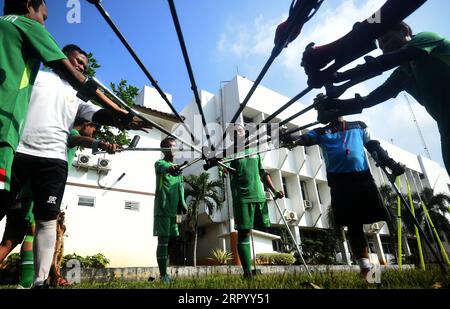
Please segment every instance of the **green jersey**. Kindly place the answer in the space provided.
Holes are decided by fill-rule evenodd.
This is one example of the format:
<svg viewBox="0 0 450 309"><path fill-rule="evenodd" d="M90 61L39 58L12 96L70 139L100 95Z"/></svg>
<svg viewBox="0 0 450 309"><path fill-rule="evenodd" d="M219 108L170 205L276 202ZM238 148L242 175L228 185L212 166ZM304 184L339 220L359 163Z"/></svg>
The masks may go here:
<svg viewBox="0 0 450 309"><path fill-rule="evenodd" d="M186 208L184 193L184 182L183 175L174 176L168 173L169 168L177 164L166 161L163 158L155 163L156 180L155 201L155 205L154 216L176 217L179 207Z"/></svg>
<svg viewBox="0 0 450 309"><path fill-rule="evenodd" d="M66 58L48 31L38 22L23 16L9 15L0 17L0 40L1 44L0 55L0 141L8 144L14 149L16 149L24 126L32 87L40 66L41 62L48 63Z"/></svg>
<svg viewBox="0 0 450 309"><path fill-rule="evenodd" d="M231 185L233 204L251 203L258 202L266 202L264 188L259 174L264 171L261 158L259 154L255 154L255 155L233 161L229 164L232 168L236 169L236 173L230 173ZM237 154L238 156L250 154L255 152L255 150L250 148L240 152Z"/></svg>
<svg viewBox="0 0 450 309"><path fill-rule="evenodd" d="M67 157L68 167L70 171L70 169L76 153L77 147L76 145L75 147L69 148L67 146ZM73 136L77 136L80 135L78 131L74 129L71 129L70 133L69 138Z"/></svg>
<svg viewBox="0 0 450 309"><path fill-rule="evenodd" d="M445 138L450 138L450 41L434 33L426 32L415 35L406 45L407 47L416 48L426 52L423 56L397 68L383 85L399 92L405 90L415 98L419 103L425 107L428 112L437 122L440 133Z"/></svg>

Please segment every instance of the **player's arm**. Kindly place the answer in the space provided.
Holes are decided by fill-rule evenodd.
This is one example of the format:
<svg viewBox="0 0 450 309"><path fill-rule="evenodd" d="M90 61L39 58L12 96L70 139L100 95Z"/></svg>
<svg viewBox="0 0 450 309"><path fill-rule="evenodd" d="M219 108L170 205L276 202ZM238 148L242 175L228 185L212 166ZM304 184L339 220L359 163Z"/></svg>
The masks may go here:
<svg viewBox="0 0 450 309"><path fill-rule="evenodd" d="M75 136L70 136L68 140L68 148L78 147L89 148L95 148L100 149L106 151L111 154L114 154L120 146L116 144L111 144L107 142L94 139L95 138L85 136L77 135L73 135Z"/></svg>
<svg viewBox="0 0 450 309"><path fill-rule="evenodd" d="M86 84L87 78L81 73L76 70L72 65L68 59L59 60L47 63L53 70L59 74L63 75L64 79L68 81L73 88L78 91L82 91ZM128 114L128 112L124 110L108 98L102 93L96 89L89 92L89 99L97 102L104 107L116 113L121 117L126 117Z"/></svg>

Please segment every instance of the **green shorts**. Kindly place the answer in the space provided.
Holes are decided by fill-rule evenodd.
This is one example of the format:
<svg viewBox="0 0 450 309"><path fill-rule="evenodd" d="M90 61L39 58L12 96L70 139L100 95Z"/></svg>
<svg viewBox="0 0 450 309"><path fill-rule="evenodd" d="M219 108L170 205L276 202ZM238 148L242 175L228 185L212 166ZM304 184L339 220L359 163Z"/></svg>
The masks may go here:
<svg viewBox="0 0 450 309"><path fill-rule="evenodd" d="M154 236L165 237L174 237L179 236L179 232L178 225L176 222L176 217L154 216L154 229L153 234Z"/></svg>
<svg viewBox="0 0 450 309"><path fill-rule="evenodd" d="M235 229L240 230L257 228L255 229L267 228L271 226L270 221L268 210L267 202L253 202L249 203L233 204L233 210L235 221Z"/></svg>
<svg viewBox="0 0 450 309"><path fill-rule="evenodd" d="M10 191L11 173L15 150L8 144L4 143L0 143L0 190L3 190Z"/></svg>

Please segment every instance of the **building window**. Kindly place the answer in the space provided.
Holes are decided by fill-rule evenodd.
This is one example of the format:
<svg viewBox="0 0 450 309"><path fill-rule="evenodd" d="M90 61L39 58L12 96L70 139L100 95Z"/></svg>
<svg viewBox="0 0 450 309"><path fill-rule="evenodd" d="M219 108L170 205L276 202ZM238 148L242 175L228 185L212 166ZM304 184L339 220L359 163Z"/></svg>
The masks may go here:
<svg viewBox="0 0 450 309"><path fill-rule="evenodd" d="M309 194L308 196L307 186L305 181L300 181L301 188L302 194L304 200L309 200Z"/></svg>
<svg viewBox="0 0 450 309"><path fill-rule="evenodd" d="M319 186L316 182L316 187L318 195L320 205L321 203L322 205L322 200L320 191Z"/></svg>
<svg viewBox="0 0 450 309"><path fill-rule="evenodd" d="M250 117L243 116L243 120L244 124L246 124L253 123L253 119Z"/></svg>
<svg viewBox="0 0 450 309"><path fill-rule="evenodd" d="M285 198L289 198L289 196L287 188L287 181L285 177L282 177L282 181L283 189L285 197Z"/></svg>
<svg viewBox="0 0 450 309"><path fill-rule="evenodd" d="M306 155L310 155L311 153L311 147L306 147L305 145L304 150L305 148L305 153Z"/></svg>
<svg viewBox="0 0 450 309"><path fill-rule="evenodd" d="M382 241L382 247L385 254L394 254L395 252L392 246L392 244L388 241Z"/></svg>
<svg viewBox="0 0 450 309"><path fill-rule="evenodd" d="M80 197L79 195L78 206L95 207L95 197L81 196Z"/></svg>
<svg viewBox="0 0 450 309"><path fill-rule="evenodd" d="M125 208L126 210L139 211L140 207L140 202L132 201L125 201Z"/></svg>

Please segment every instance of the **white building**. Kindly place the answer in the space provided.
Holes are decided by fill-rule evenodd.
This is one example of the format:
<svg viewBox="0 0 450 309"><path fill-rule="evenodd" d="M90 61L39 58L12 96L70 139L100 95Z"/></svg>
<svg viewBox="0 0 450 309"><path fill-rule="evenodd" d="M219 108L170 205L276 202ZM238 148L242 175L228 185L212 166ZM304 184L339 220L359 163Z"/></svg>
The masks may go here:
<svg viewBox="0 0 450 309"><path fill-rule="evenodd" d="M92 156L86 149L75 161L75 165L84 158L91 167L74 167L70 172L62 206L66 213L66 223L65 254L74 253L85 256L102 253L111 260L110 266L157 266L156 257L157 238L153 236L153 209L155 186L154 162L161 158L160 152L122 152L113 156L107 155ZM303 235L328 227L326 214L330 199L324 164L319 147L315 146L310 148L298 147L291 151L284 149L263 153L264 163L276 186L285 190L288 198L278 201L282 211L289 220L289 226L299 241ZM229 82L215 95L204 91L200 93L205 114L214 143L221 139L223 126L232 117L252 85L251 81L238 76ZM434 162L383 142L390 155L408 166L407 176L414 191L429 186L437 192L450 193L450 180L445 170ZM198 250L198 261L204 261L210 254L211 249L222 248L230 251L229 235L234 229L231 198L228 190L222 210L211 215L204 213L200 216L200 230ZM260 85L242 114L240 121L257 123L272 113L290 99ZM145 87L137 99L137 104L142 106L140 110L150 115L154 121L170 130L178 122L153 88ZM182 112L195 135L201 137L202 127L195 102L190 102ZM158 147L165 134L153 129L148 132L130 132L130 137L136 134L141 136L138 147ZM270 252L274 250L272 242L280 236L254 231L255 252ZM380 232L373 226L368 231L375 232L372 245L382 258L382 237L388 233L386 226L379 226ZM304 117L294 120L288 124L289 129L314 121L315 113L309 113ZM281 219L275 208L273 201L269 201L271 223L276 227L282 227ZM297 103L276 118L275 123L302 109L304 105ZM386 179L382 172L370 161L376 184L386 183ZM199 173L203 171L201 162L189 168L185 173ZM99 159L108 159L106 168L98 169ZM217 169L210 169L212 176L217 177ZM4 230L4 219L0 224L0 233ZM182 131L176 129L174 134L183 136ZM191 255L185 251L185 258ZM185 140L190 139L184 134Z"/></svg>
<svg viewBox="0 0 450 309"><path fill-rule="evenodd" d="M293 150L281 149L262 154L265 167L269 172L276 187L283 188L287 195L285 199L277 201L284 215L288 220L290 228L300 242L303 234L319 229L329 228L326 214L331 201L326 175L325 165L319 146L298 147ZM220 140L226 125L231 119L252 86L253 82L237 75L233 80L224 85L216 95L203 91L201 93L203 108L207 122L212 123L209 128L214 144ZM437 192L450 193L450 179L446 171L435 162L408 152L381 140L383 146L396 161L400 161L408 167L407 172L402 178L402 190L406 192L406 176L414 192L420 191L425 187L433 188ZM228 189L227 198L221 211L210 216L205 214L202 222L204 231L199 239L198 260L208 257L212 248L223 248L230 251L230 242L225 239L234 229L232 210L231 194ZM259 85L237 122L258 124L291 99ZM376 252L380 260L384 260L383 247L388 248L388 243L380 239L389 234L387 226L383 223L366 227L372 239L370 242L372 250ZM201 124L195 102L190 102L181 113L186 117L188 123L197 132L201 132ZM255 253L269 252L273 234L255 234ZM315 113L308 113L286 125L290 129L315 121ZM381 169L375 166L373 159L369 158L372 172L377 185L389 183ZM297 103L284 111L270 123L276 123L303 109L305 105ZM273 201L269 200L269 212L272 225L281 227L283 223ZM201 169L194 167L186 172L201 173ZM217 176L217 170L210 171Z"/></svg>

